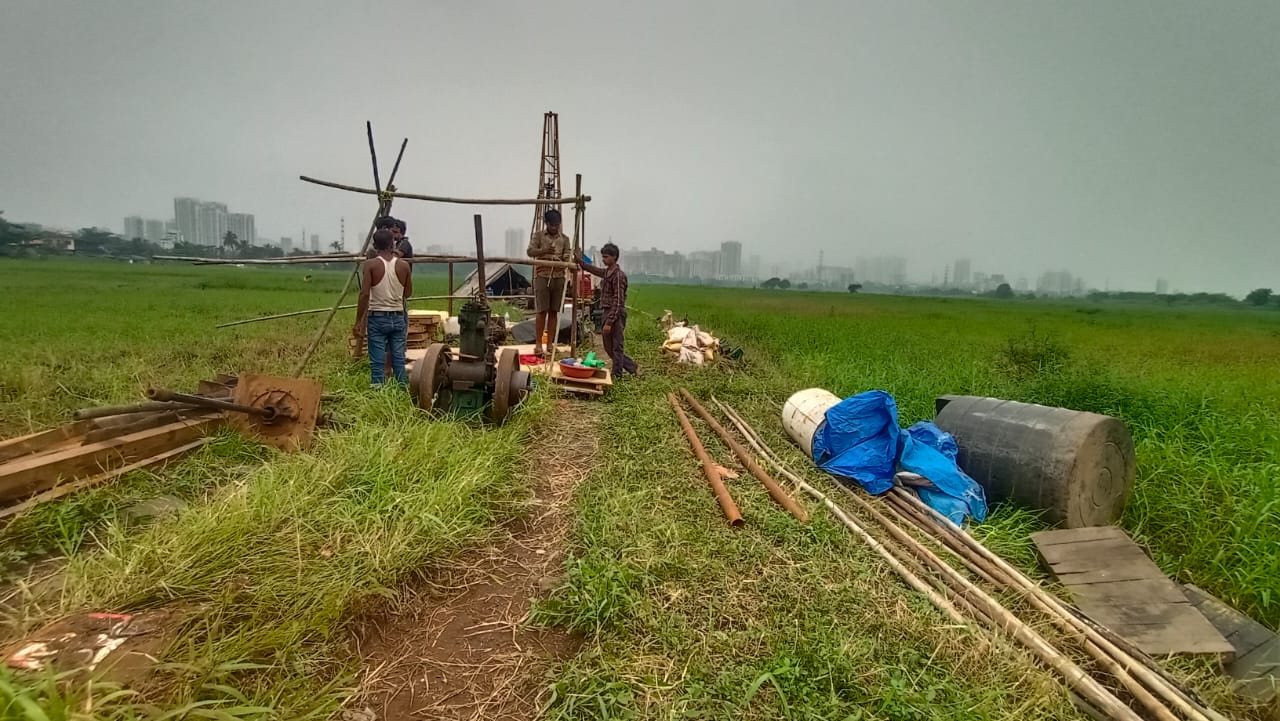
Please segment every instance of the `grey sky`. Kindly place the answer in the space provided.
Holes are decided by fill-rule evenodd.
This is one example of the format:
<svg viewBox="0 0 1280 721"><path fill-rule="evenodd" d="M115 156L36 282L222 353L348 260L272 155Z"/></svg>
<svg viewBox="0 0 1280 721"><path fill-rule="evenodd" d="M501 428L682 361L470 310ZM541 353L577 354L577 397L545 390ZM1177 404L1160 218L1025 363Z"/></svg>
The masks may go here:
<svg viewBox="0 0 1280 721"><path fill-rule="evenodd" d="M694 251L734 238L765 258L765 270L814 264L822 248L828 264L852 264L856 255L904 254L911 278L927 281L957 257L971 257L976 270L1033 278L1045 269L1068 268L1095 285L1150 290L1159 276L1178 289L1243 292L1280 281L1280 2L996 2L708 2L245 2L4 0L0 17L0 206L10 219L119 229L123 215L171 218L174 195L192 195L256 214L259 236L297 235L302 225L332 241L345 215L349 246L370 221L371 199L302 184L298 173L369 186L364 120L372 119L386 175L401 137L411 138L398 185L408 192L474 196L529 196L534 190L542 112L559 111L564 170L583 173L589 194L588 241ZM471 207L397 204L417 243L468 244ZM507 226L528 226L531 208L481 210L494 248Z"/></svg>

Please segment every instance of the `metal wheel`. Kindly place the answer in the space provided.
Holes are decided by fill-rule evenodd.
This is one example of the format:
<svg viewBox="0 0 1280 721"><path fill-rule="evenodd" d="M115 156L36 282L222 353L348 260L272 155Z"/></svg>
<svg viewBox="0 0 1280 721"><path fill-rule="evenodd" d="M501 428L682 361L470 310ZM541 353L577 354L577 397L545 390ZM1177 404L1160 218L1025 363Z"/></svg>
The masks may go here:
<svg viewBox="0 0 1280 721"><path fill-rule="evenodd" d="M513 392L518 390L513 385L514 376L520 371L519 355L515 348L500 348L498 352L495 373L495 384L491 407L491 420L496 425L501 425L505 422L511 407L518 403L518 396L513 403Z"/></svg>
<svg viewBox="0 0 1280 721"><path fill-rule="evenodd" d="M416 403L420 408L429 412L436 409L448 410L452 394L448 389L448 366L450 358L447 345L440 343L430 345L425 355L415 366L416 383L411 383L411 388L415 390Z"/></svg>

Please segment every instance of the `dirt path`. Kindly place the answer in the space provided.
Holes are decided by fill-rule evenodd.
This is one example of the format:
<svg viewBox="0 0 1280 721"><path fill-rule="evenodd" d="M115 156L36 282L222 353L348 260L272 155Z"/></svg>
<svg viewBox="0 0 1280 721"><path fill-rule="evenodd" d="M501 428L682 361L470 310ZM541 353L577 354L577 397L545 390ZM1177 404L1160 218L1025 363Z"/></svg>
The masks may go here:
<svg viewBox="0 0 1280 721"><path fill-rule="evenodd" d="M584 402L562 400L541 433L552 455L542 454L528 470L533 490L527 513L505 526L505 535L490 545L467 554L414 594L396 615L384 617L364 629L358 642L365 669L353 708L344 715L352 721L416 719L530 719L536 714L538 697L550 666L577 653L579 640L562 632L531 628L524 624L534 598L544 596L559 582L569 525L573 489L588 473L599 442L594 429L599 410Z"/></svg>

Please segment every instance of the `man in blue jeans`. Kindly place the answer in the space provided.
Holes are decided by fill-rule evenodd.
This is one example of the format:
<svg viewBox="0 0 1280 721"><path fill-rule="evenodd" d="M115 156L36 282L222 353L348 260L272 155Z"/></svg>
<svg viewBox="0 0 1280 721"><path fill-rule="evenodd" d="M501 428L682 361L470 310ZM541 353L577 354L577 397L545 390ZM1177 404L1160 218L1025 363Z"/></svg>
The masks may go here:
<svg viewBox="0 0 1280 721"><path fill-rule="evenodd" d="M371 370L371 381L374 386L382 385L386 379L386 355L390 353L392 372L399 383L407 383L405 356L407 337L407 321L403 301L412 294L412 278L410 264L396 255L393 233L386 229L380 229L373 234L373 245L378 255L365 261L362 268L361 290L358 304L357 317L353 331L358 338L367 338Z"/></svg>

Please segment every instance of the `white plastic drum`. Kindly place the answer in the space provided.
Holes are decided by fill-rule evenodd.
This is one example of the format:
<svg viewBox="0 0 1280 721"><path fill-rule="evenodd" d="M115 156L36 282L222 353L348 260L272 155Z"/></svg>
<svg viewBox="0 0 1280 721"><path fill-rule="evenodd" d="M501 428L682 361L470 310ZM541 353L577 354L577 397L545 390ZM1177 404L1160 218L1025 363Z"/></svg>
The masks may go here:
<svg viewBox="0 0 1280 721"><path fill-rule="evenodd" d="M790 438L812 458L813 439L818 429L824 422L827 411L842 401L840 398L825 389L811 388L794 393L785 403L782 412L782 423Z"/></svg>

